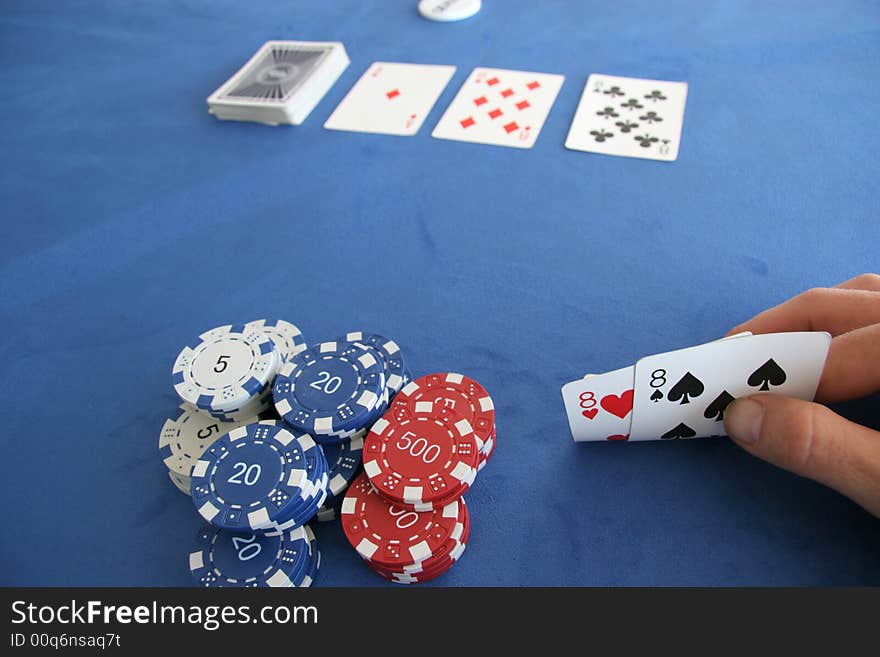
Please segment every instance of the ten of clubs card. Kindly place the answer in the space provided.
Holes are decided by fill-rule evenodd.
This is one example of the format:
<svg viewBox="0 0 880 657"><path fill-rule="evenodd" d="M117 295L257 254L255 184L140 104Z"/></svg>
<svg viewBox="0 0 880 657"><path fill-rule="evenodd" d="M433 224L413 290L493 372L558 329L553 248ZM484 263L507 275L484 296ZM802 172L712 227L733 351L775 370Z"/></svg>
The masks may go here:
<svg viewBox="0 0 880 657"><path fill-rule="evenodd" d="M592 74L588 79L565 144L568 149L611 155L670 161L677 159L687 93L687 83L619 77Z"/></svg>
<svg viewBox="0 0 880 657"><path fill-rule="evenodd" d="M324 124L326 129L408 136L415 135L456 70L454 66L407 64L403 63L375 62L370 67L352 88Z"/></svg>
<svg viewBox="0 0 880 657"><path fill-rule="evenodd" d="M643 358L634 366L574 381L564 385L561 391L574 441L632 441L722 436L724 411L730 402L741 396L767 392L807 400L813 399L821 377L832 337L826 332L796 332L759 335L744 335Z"/></svg>

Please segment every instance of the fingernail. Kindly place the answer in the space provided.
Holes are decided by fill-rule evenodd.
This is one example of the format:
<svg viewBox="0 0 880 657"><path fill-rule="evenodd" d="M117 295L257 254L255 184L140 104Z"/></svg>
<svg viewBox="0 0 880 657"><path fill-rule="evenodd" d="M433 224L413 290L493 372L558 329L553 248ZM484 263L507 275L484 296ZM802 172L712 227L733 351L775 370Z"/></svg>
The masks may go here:
<svg viewBox="0 0 880 657"><path fill-rule="evenodd" d="M742 443L753 444L757 442L760 434L764 415L764 407L759 403L749 398L744 398L734 401L725 412L725 427L730 437Z"/></svg>

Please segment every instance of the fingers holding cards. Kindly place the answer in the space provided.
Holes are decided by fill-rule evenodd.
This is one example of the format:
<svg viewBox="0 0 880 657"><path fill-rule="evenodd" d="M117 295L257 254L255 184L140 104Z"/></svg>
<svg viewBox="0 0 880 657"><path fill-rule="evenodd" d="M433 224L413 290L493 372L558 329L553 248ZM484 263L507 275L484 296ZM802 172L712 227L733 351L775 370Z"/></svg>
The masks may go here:
<svg viewBox="0 0 880 657"><path fill-rule="evenodd" d="M763 392L770 392L806 400L813 400L821 376L831 339L829 334L822 332L806 332L744 336L643 358L635 365L633 419L629 440L673 439L722 435L724 411L729 403L737 397Z"/></svg>
<svg viewBox="0 0 880 657"><path fill-rule="evenodd" d="M729 404L738 397L761 392L769 392L807 400L814 399L831 343L831 335L822 331L761 335L739 334L701 345L642 358L634 366L599 375L591 374L563 386L562 394L573 439L578 442L617 440L631 441L682 439L722 435L724 415Z"/></svg>

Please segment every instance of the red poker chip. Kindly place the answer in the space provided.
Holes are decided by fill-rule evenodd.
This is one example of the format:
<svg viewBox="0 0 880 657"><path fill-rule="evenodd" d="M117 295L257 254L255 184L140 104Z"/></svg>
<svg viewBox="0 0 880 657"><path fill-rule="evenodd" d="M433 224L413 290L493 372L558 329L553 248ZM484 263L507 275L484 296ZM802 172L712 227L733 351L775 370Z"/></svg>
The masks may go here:
<svg viewBox="0 0 880 657"><path fill-rule="evenodd" d="M424 561L400 568L383 566L379 564L368 562L369 567L382 576L408 576L417 575L421 577L432 573L444 571L453 565L462 554L469 539L470 522L466 507L463 502L459 506L459 516L456 528L457 532L452 534L441 552Z"/></svg>
<svg viewBox="0 0 880 657"><path fill-rule="evenodd" d="M431 501L410 504L397 500L388 500L389 502L404 508L420 512L435 509L440 509L449 504L463 499L463 495L468 491L480 469L480 461L478 457L478 466L474 470L471 477L448 491L446 495Z"/></svg>
<svg viewBox="0 0 880 657"><path fill-rule="evenodd" d="M469 490L470 486L473 482L473 477L469 480L462 483L454 488L446 495L430 502L425 502L414 504L408 504L401 502L396 502L401 506L418 511L425 511L437 508L438 509L463 498L461 497ZM474 477L479 470L479 461L478 466L474 473Z"/></svg>
<svg viewBox="0 0 880 657"><path fill-rule="evenodd" d="M442 414L452 412L466 419L471 425L481 447L494 432L495 414L493 400L484 387L476 381L466 376L456 373L435 373L418 378L404 386L396 396L389 410L390 414L399 421L411 417L412 412L417 412L419 402L430 402L433 406L434 412Z"/></svg>
<svg viewBox="0 0 880 657"><path fill-rule="evenodd" d="M388 580L396 583L405 584L421 583L434 579L447 572L456 563L463 553L466 547L469 536L469 525L461 542L457 544L455 551L439 560L419 571L399 572L388 573L376 571L379 575Z"/></svg>
<svg viewBox="0 0 880 657"><path fill-rule="evenodd" d="M480 453L480 457L478 465L478 472L483 469L494 453L497 442L497 437L495 429L493 428L492 434L484 444L484 448Z"/></svg>
<svg viewBox="0 0 880 657"><path fill-rule="evenodd" d="M407 584L419 583L429 581L445 573L455 565L465 550L467 541L458 543L454 553L432 562L433 563L418 571L398 572L394 572L373 568L374 572L385 579L396 583Z"/></svg>
<svg viewBox="0 0 880 657"><path fill-rule="evenodd" d="M364 471L382 496L391 501L415 508L423 508L437 500L446 499L464 484L470 485L474 480L479 459L477 440L469 421L453 413L435 413L435 404L431 402L419 402L404 419L398 420L385 416L376 422L364 441L363 454Z"/></svg>
<svg viewBox="0 0 880 657"><path fill-rule="evenodd" d="M406 509L388 502L380 496L365 474L361 473L349 487L342 504L340 517L343 530L348 540L361 556L372 565L399 570L416 563L423 562L444 551L450 538L454 536L461 511L457 502L438 509L421 512Z"/></svg>

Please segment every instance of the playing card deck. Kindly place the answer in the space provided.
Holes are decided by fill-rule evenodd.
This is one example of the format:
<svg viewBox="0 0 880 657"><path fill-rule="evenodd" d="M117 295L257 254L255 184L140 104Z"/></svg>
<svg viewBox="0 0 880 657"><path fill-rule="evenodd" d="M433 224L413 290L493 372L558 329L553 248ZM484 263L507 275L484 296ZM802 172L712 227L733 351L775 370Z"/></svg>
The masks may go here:
<svg viewBox="0 0 880 657"><path fill-rule="evenodd" d="M303 122L350 63L342 43L332 42L268 41L256 52L245 65L207 98L209 112L219 119L260 122L271 125L286 124L298 125Z"/></svg>
<svg viewBox="0 0 880 657"><path fill-rule="evenodd" d="M724 411L731 401L741 396L762 392L769 392L812 401L818 386L832 337L826 332L797 332L760 335L743 334L705 344L643 358L633 366L573 381L562 387L562 395L573 438L577 442L602 440L621 441L664 440L722 435Z"/></svg>

